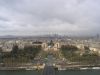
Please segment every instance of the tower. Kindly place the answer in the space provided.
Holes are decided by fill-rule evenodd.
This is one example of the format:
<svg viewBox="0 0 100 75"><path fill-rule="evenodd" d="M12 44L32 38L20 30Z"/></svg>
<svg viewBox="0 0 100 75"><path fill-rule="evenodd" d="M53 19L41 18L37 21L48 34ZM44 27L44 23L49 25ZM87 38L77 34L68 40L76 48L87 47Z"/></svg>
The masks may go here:
<svg viewBox="0 0 100 75"><path fill-rule="evenodd" d="M45 50L47 47L47 43L42 43L42 48Z"/></svg>
<svg viewBox="0 0 100 75"><path fill-rule="evenodd" d="M58 51L60 47L60 43L58 42L56 42L54 46L54 51Z"/></svg>

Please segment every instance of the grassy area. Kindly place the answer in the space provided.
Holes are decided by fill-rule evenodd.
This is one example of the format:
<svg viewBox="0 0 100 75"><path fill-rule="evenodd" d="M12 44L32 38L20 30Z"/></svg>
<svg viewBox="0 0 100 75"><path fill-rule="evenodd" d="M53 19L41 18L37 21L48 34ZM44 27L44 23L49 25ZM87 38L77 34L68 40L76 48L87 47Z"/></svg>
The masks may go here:
<svg viewBox="0 0 100 75"><path fill-rule="evenodd" d="M98 54L93 54L87 53L87 49L86 51L83 55L79 55L81 54L77 51L81 51L77 48L78 47L72 46L66 45L68 46L62 46L61 48L61 52L64 56L65 58L73 62L79 62L83 64L99 64L100 63L99 59L100 61L100 56L96 55ZM77 54L77 52L78 52L78 53Z"/></svg>
<svg viewBox="0 0 100 75"><path fill-rule="evenodd" d="M18 46L14 46L12 51L9 53L3 53L2 58L3 62L6 63L10 63L8 64L13 63L27 63L33 61L35 56L41 51L41 46L28 46L23 49L18 49Z"/></svg>

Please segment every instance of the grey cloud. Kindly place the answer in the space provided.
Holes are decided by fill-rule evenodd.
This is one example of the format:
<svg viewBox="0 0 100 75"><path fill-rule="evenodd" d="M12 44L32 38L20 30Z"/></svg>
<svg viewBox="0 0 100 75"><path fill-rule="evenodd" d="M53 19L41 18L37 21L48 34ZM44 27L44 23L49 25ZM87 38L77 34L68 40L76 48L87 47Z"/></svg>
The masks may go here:
<svg viewBox="0 0 100 75"><path fill-rule="evenodd" d="M8 19L0 16L0 21L6 21L4 22L9 21Z"/></svg>
<svg viewBox="0 0 100 75"><path fill-rule="evenodd" d="M0 20L8 21L6 23L2 22L2 24L0 22L0 27L2 28L2 26L3 24L5 28L8 28L5 30L3 29L1 30L7 31L9 35L10 33L11 35L11 31L17 34L23 34L26 32L32 35L32 34L36 34L36 33L33 32L38 32L37 34L42 33L56 32L61 33L68 33L75 34L79 33L88 34L86 33L94 34L98 33L100 25L99 26L100 22L99 20L100 16L100 4L99 6L100 1L99 0L93 1L95 0L0 0L0 7L1 11L0 12L0 16L4 16L0 18Z"/></svg>

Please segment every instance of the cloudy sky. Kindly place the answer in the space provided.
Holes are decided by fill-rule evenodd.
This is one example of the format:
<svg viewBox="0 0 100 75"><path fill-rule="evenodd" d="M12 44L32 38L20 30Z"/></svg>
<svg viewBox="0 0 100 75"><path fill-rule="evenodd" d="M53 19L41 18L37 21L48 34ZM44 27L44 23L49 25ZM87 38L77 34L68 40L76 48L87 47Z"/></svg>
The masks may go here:
<svg viewBox="0 0 100 75"><path fill-rule="evenodd" d="M36 35L52 33L54 34L56 33L70 35L84 35L99 34L100 30L100 0L0 0L0 35Z"/></svg>

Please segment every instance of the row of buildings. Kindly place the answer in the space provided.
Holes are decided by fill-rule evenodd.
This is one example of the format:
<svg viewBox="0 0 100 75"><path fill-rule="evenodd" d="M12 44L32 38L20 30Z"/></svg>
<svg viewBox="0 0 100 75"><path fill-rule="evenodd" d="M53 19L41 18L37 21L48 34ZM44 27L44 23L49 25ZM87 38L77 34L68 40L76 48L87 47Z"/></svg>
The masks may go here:
<svg viewBox="0 0 100 75"><path fill-rule="evenodd" d="M45 51L51 50L56 51L60 50L61 46L64 45L73 45L80 49L80 50L84 50L85 45L86 46L89 47L90 51L92 52L96 52L100 54L100 42L99 41L89 40L77 40L68 39L64 40L56 40L54 41L55 40L51 41L53 40L50 41L45 40L47 41L41 41L41 42L34 40L36 41L30 40L0 40L0 50L2 50L2 52L11 52L14 45L18 45L18 48L21 49L22 49L26 46L36 46L40 45L43 49Z"/></svg>
<svg viewBox="0 0 100 75"><path fill-rule="evenodd" d="M53 46L49 45L49 42L45 41L47 42L43 42L42 40L42 42L30 40L1 40L0 43L0 50L3 52L11 52L14 46L17 45L19 49L22 49L26 46L39 46L39 45L44 49L42 50L47 51L52 48L53 50L57 51L58 49L59 47L60 49L60 44L58 42L54 42L54 45Z"/></svg>

